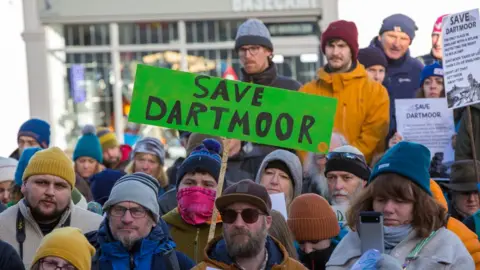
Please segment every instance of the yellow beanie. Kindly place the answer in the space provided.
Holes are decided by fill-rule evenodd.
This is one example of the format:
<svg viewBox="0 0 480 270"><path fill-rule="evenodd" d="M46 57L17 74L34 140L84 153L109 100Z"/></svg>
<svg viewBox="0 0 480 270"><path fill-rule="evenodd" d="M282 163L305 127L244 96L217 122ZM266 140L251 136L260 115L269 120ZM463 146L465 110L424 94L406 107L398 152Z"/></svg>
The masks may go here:
<svg viewBox="0 0 480 270"><path fill-rule="evenodd" d="M43 258L50 256L61 258L67 261L79 270L91 270L91 261L92 257L95 253L95 249L88 241L82 233L80 229L72 227L63 227L52 231L43 238L38 249L37 250L32 264L34 264Z"/></svg>
<svg viewBox="0 0 480 270"><path fill-rule="evenodd" d="M76 178L73 163L61 149L57 147L53 147L48 149L42 150L34 154L27 166L23 175L23 181L26 181L28 177L35 175L52 175L57 176L67 181L71 185L72 189L75 185Z"/></svg>
<svg viewBox="0 0 480 270"><path fill-rule="evenodd" d="M104 127L99 127L101 128L97 128L97 136L99 139L103 152L104 150L119 146L119 143L116 137L116 134L113 132L108 128Z"/></svg>

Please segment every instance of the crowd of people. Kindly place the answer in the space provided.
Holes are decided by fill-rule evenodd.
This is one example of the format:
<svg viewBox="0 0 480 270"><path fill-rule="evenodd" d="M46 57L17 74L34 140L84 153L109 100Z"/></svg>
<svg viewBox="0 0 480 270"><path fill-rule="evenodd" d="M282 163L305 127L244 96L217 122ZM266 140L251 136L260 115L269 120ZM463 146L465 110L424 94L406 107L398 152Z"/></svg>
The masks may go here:
<svg viewBox="0 0 480 270"><path fill-rule="evenodd" d="M413 19L399 13L384 19L378 34L367 48L359 49L357 28L354 22L340 20L331 23L321 36L321 47L328 63L318 71L318 78L303 86L294 80L279 75L272 60L274 49L267 27L258 19L249 19L239 26L234 47L242 64L242 80L283 89L336 98L338 102L329 153L309 153L179 130L179 136L187 154L167 168L165 148L159 138L143 137L132 148L119 143L113 130L86 125L71 157L58 147L50 146L50 124L40 119L29 119L19 129L16 149L9 158L0 158L0 269L80 270L103 269L349 269L357 267L363 254L359 221L362 212L380 212L383 217L383 252L371 269L480 269L480 205L478 179L474 167L480 168L480 162L473 159L472 138L468 136L466 114L460 109L454 111L457 135L452 140L457 160L451 165L449 181L438 183L432 179L432 155L426 146L403 140L396 127L394 100L408 98L445 98L442 62L441 16L432 30L432 52L419 58L413 58L409 52L417 28ZM270 195L284 193L287 218L275 209ZM225 177L220 179L223 148L229 149ZM473 150L480 149L479 121L474 123L476 144ZM221 214L214 220L215 208Z"/></svg>

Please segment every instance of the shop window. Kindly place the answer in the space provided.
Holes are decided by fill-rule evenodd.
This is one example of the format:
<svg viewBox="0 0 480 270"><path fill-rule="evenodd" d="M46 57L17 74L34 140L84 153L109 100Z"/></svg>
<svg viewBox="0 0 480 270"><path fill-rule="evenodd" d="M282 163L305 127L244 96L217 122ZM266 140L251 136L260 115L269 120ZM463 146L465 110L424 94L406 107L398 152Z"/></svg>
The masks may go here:
<svg viewBox="0 0 480 270"><path fill-rule="evenodd" d="M137 23L119 23L119 30L120 44L125 45L153 44L165 44L174 43L178 42L178 27L177 22L139 22Z"/></svg>
<svg viewBox="0 0 480 270"><path fill-rule="evenodd" d="M86 46L109 45L110 43L110 33L108 24L65 24L64 27L65 42L66 46Z"/></svg>

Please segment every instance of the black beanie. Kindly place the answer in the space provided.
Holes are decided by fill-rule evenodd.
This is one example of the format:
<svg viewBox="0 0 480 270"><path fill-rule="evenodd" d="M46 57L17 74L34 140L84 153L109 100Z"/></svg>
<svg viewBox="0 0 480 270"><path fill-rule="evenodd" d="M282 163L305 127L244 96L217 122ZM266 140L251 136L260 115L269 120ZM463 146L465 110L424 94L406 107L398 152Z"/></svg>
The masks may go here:
<svg viewBox="0 0 480 270"><path fill-rule="evenodd" d="M283 161L279 160L271 160L273 161L269 162L265 168L265 170L271 168L280 170L287 174L294 184L294 179L288 167Z"/></svg>
<svg viewBox="0 0 480 270"><path fill-rule="evenodd" d="M387 60L384 54L379 48L373 47L367 47L369 48L360 49L358 55L358 61L367 68L368 68L375 65L379 65L384 67L387 68L388 64Z"/></svg>

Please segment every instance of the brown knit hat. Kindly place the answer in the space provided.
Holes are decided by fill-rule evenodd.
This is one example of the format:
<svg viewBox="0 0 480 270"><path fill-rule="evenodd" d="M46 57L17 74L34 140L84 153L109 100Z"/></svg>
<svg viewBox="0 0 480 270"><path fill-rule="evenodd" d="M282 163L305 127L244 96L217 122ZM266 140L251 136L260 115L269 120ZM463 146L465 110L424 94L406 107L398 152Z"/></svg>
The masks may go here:
<svg viewBox="0 0 480 270"><path fill-rule="evenodd" d="M312 193L308 193L299 196L293 200L290 206L290 214L287 223L294 236L297 241L317 241L331 238L336 236L340 233L340 228L338 224L337 218L333 210L327 201L319 195Z"/></svg>
<svg viewBox="0 0 480 270"><path fill-rule="evenodd" d="M188 157L194 149L198 146L202 144L203 140L208 139L213 139L217 141L221 144L222 144L222 140L223 141L221 137L210 135L198 133L193 133L189 136L186 147L186 153Z"/></svg>

